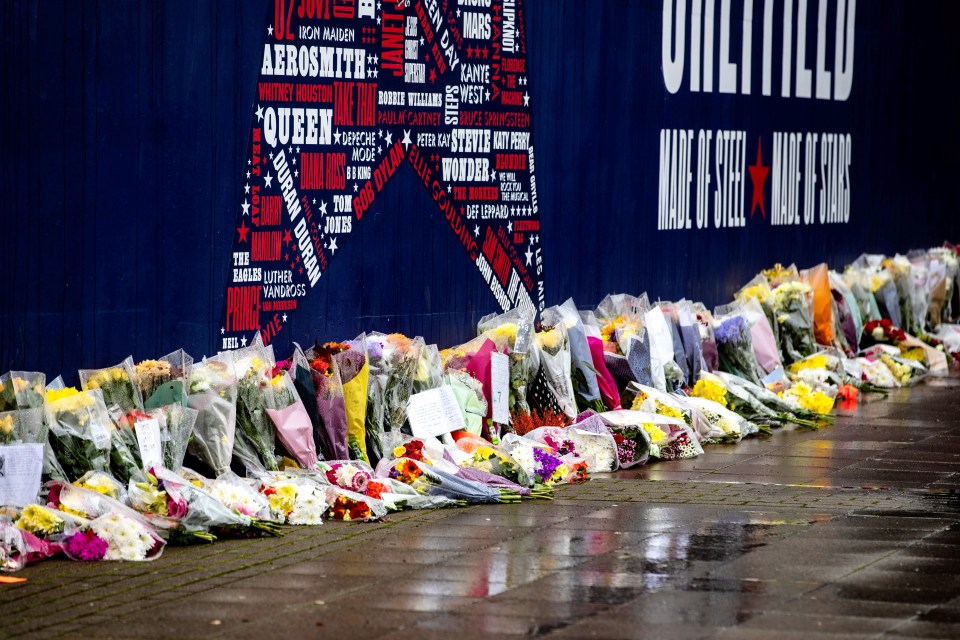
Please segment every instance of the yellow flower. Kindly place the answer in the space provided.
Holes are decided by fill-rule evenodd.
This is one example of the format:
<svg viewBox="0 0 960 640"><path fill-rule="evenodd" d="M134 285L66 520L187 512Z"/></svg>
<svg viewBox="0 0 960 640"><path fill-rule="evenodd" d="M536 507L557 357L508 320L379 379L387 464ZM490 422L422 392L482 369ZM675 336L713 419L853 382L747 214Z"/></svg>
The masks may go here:
<svg viewBox="0 0 960 640"><path fill-rule="evenodd" d="M511 347L515 345L518 331L518 326L514 323L504 323L493 329L493 333L497 336L506 338L508 341Z"/></svg>
<svg viewBox="0 0 960 640"><path fill-rule="evenodd" d="M624 322L624 318L622 316L618 316L613 320L605 325L601 330L601 336L604 342L608 342L612 341L615 332L618 326Z"/></svg>
<svg viewBox="0 0 960 640"><path fill-rule="evenodd" d="M48 536L61 532L64 524L64 520L56 516L51 512L35 504L31 504L24 508L16 522L17 527L23 530L39 536Z"/></svg>
<svg viewBox="0 0 960 640"><path fill-rule="evenodd" d="M403 446L398 446L393 449L393 454L395 458L400 458L404 456L406 452L406 448Z"/></svg>
<svg viewBox="0 0 960 640"><path fill-rule="evenodd" d="M13 432L13 420L12 415L7 415L7 416L0 418L0 434L8 435Z"/></svg>
<svg viewBox="0 0 960 640"><path fill-rule="evenodd" d="M923 363L925 363L925 357L923 349L920 347L912 347L901 346L901 357L907 359Z"/></svg>
<svg viewBox="0 0 960 640"><path fill-rule="evenodd" d="M58 403L58 409L67 410L72 410L94 403L86 394L80 393L75 387L68 387L61 390L51 390L46 392L47 404ZM69 402L64 401L70 398Z"/></svg>
<svg viewBox="0 0 960 640"><path fill-rule="evenodd" d="M743 289L738 295L739 300L748 300L755 297L759 302L763 303L771 293L769 287L759 283Z"/></svg>
<svg viewBox="0 0 960 640"><path fill-rule="evenodd" d="M790 367L791 373L798 373L803 370L810 369L828 369L828 364L825 356L818 354L798 362L793 363Z"/></svg>
<svg viewBox="0 0 960 640"><path fill-rule="evenodd" d="M645 423L641 425L644 430L650 437L652 443L657 444L666 439L667 435L664 431L657 426L651 423Z"/></svg>
<svg viewBox="0 0 960 640"><path fill-rule="evenodd" d="M829 414L833 407L834 403L834 399L820 391L815 391L808 385L802 381L796 383L791 387L785 391L780 393L780 397L791 397L797 401L802 407L822 415Z"/></svg>
<svg viewBox="0 0 960 640"><path fill-rule="evenodd" d="M293 511L296 497L296 489L291 485L287 484L279 487L273 495L269 497L270 505L272 510L279 513L288 514Z"/></svg>
<svg viewBox="0 0 960 640"><path fill-rule="evenodd" d="M549 352L554 352L558 347L560 342L561 336L560 332L556 330L548 330L550 331L537 332L536 336L537 340L541 347Z"/></svg>
<svg viewBox="0 0 960 640"><path fill-rule="evenodd" d="M285 374L281 373L272 378L271 382L274 387L282 386L284 375Z"/></svg>
<svg viewBox="0 0 960 640"><path fill-rule="evenodd" d="M725 407L727 406L726 399L726 388L721 384L704 378L697 382L692 391L693 396L710 400L718 403Z"/></svg>
<svg viewBox="0 0 960 640"><path fill-rule="evenodd" d="M641 407L648 397L646 393L642 391L639 391L636 396L631 407L632 410L641 410Z"/></svg>
<svg viewBox="0 0 960 640"><path fill-rule="evenodd" d="M662 403L658 400L654 400L657 408L657 413L664 416L684 420L684 414L679 410L674 407Z"/></svg>

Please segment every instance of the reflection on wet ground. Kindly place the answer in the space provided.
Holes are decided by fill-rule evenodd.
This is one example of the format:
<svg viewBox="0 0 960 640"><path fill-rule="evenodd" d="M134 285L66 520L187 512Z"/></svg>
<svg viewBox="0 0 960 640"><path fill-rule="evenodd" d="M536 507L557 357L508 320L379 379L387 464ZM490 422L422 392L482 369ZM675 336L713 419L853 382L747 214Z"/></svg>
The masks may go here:
<svg viewBox="0 0 960 640"><path fill-rule="evenodd" d="M785 430L771 437L710 449L699 459L650 466L562 489L555 501L394 515L386 522L361 526L336 523L291 531L281 539L232 541L211 547L169 549L159 561L141 565L82 565L50 561L27 571L28 583L0 590L0 636L171 637L261 638L297 634L310 637L455 638L492 637L595 638L960 638L960 419L956 416L958 377L898 392L882 403L869 399L820 432Z"/></svg>

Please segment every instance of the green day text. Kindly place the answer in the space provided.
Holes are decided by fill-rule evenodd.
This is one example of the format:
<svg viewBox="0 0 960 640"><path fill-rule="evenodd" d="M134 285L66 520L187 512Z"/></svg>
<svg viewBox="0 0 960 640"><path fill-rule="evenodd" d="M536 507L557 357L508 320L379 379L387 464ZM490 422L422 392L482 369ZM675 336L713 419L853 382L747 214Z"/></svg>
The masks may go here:
<svg viewBox="0 0 960 640"><path fill-rule="evenodd" d="M664 129L660 131L660 158L657 230L671 230L741 228L756 216L768 220L771 226L842 224L850 221L851 182L850 173L853 162L852 136L848 133L798 132L774 132L766 137L749 136L744 130Z"/></svg>

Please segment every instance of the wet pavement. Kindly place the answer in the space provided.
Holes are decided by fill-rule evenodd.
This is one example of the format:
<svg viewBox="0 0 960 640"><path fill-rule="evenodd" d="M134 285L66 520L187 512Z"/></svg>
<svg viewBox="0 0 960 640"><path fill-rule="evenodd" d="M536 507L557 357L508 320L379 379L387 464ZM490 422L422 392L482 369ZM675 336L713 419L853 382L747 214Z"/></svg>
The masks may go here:
<svg viewBox="0 0 960 640"><path fill-rule="evenodd" d="M950 377L866 401L820 432L784 429L767 438L711 448L696 460L658 464L559 489L556 501L394 514L385 522L368 524L328 523L320 527L290 528L284 538L220 542L212 546L168 549L157 562L138 564L46 562L24 570L25 584L0 586L0 637L175 638L266 638L283 636L416 639L494 637L597 638L960 638L960 378Z"/></svg>

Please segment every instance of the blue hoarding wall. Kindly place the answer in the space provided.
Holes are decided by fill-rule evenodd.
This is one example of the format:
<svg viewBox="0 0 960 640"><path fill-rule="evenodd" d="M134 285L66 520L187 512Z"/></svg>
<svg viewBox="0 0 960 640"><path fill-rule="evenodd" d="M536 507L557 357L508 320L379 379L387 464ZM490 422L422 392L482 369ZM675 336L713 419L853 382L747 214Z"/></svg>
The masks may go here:
<svg viewBox="0 0 960 640"><path fill-rule="evenodd" d="M501 121L485 129L531 133L536 162L536 212L511 212L507 218L468 216L486 192L461 191L462 229L410 157L416 145L448 187L494 186L499 203L509 200L503 174L474 186L462 175L444 174L443 158L458 154L417 139L414 125L385 123L392 98L377 94L376 125L367 127L355 102L345 108L334 93L313 96L341 126L390 134L366 146L371 159L351 155L343 170L363 188L366 166L376 193L370 202L349 202L350 231L319 213L311 247L326 260L322 275L305 296L290 292L270 337L282 353L291 340L344 338L363 330L400 331L447 345L467 338L479 317L502 307L493 280L505 291L527 290L534 307L572 297L585 307L612 291L644 292L667 299L685 296L719 304L759 269L776 261L842 266L862 251L894 252L960 238L956 193L960 45L950 30L949 2L756 1L597 1L385 2L369 16L364 0L224 2L5 2L0 10L3 45L0 116L4 128L0 244L0 369L38 369L74 380L75 369L164 354L182 345L196 356L213 353L229 336L245 340L274 317L260 306L228 331L230 287L266 286L263 273L236 273L242 227L262 231L244 211L256 128L265 133L256 109L285 106L278 94L261 93L268 83L329 87L341 79L308 73L291 78L263 57L275 45L352 47L376 57L355 81L410 95L457 85L459 123L423 119L443 135L469 127L470 112L529 114L530 123ZM292 230L293 263L279 258L271 271L290 271L293 284L310 281L294 258L307 259L285 200L276 231ZM513 205L532 208L531 166L509 165L526 200ZM425 43L400 57L389 29L402 25L404 38ZM372 175L393 147L400 161L381 185ZM478 66L479 77L449 76L454 55ZM470 84L499 95L470 103ZM291 39L275 32L280 4ZM260 178L263 194L284 196L283 189ZM454 49L429 47L448 30ZM299 31L299 25L339 28L329 33ZM319 139L319 154L345 150ZM530 101L515 104L512 91L521 88ZM392 75L389 63L401 60L403 76ZM512 273L530 275L510 290ZM283 148L261 140L264 155ZM503 39L508 20L515 42ZM489 251L489 270L477 261ZM341 120L349 107L358 120ZM276 172L270 157L260 167Z"/></svg>

